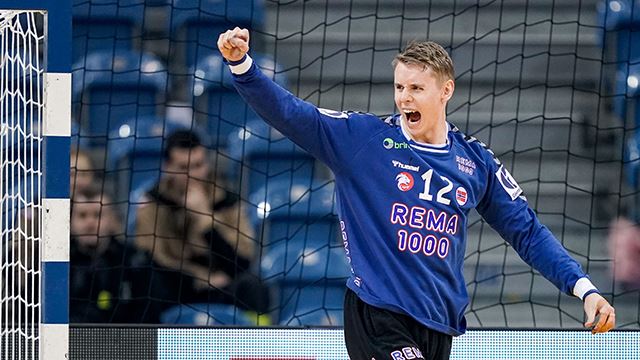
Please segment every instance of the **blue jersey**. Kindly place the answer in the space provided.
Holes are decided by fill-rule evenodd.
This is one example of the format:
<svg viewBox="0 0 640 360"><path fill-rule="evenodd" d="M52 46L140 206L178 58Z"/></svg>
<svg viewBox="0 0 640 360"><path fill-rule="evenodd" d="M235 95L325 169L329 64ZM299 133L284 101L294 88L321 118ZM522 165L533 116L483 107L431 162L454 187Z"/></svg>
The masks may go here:
<svg viewBox="0 0 640 360"><path fill-rule="evenodd" d="M243 73L233 77L237 90L262 118L298 145L329 166L335 175L338 206L343 239L352 270L347 286L368 304L411 316L429 328L452 335L461 335L466 329L464 313L469 301L463 274L463 266L466 244L467 215L473 207L512 246L523 259L564 292L570 293L577 281L585 275L578 263L572 259L551 232L540 223L528 204L515 180L487 147L473 137L466 136L449 123L447 144L436 146L411 141L403 130L398 116L383 120L370 114L325 110L299 99L264 76L255 64Z"/></svg>

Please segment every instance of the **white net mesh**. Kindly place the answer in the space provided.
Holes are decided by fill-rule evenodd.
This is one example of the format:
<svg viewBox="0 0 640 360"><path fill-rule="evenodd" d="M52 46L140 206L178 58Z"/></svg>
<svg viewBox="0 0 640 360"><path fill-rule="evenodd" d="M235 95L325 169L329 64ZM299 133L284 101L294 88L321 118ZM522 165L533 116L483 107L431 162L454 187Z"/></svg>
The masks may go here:
<svg viewBox="0 0 640 360"><path fill-rule="evenodd" d="M41 165L40 149L41 139L41 122L43 115L43 68L42 53L44 38L41 28L43 13L27 11L0 11L0 113L1 125L0 150L2 199L0 206L2 217L2 248L0 252L1 276L0 282L2 291L0 311L1 343L0 359L38 359L38 327L40 316L40 269L39 246L40 231Z"/></svg>

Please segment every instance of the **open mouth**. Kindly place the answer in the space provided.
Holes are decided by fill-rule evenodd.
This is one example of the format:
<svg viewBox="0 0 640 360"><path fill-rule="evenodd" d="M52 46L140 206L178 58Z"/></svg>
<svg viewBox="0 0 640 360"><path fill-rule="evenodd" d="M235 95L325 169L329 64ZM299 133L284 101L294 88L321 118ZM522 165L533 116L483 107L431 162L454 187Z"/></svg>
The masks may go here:
<svg viewBox="0 0 640 360"><path fill-rule="evenodd" d="M421 117L421 116L420 112L416 111L405 111L405 116L409 123L416 123L420 121Z"/></svg>

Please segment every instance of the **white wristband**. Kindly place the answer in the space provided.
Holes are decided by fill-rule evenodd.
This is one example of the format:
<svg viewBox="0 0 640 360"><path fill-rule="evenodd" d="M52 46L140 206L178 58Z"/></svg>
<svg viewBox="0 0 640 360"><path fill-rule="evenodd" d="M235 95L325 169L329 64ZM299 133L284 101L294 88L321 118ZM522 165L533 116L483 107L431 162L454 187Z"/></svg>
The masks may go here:
<svg viewBox="0 0 640 360"><path fill-rule="evenodd" d="M232 73L237 75L241 75L245 73L250 69L253 62L252 58L247 54L245 59L242 63L235 65L229 65L229 67Z"/></svg>
<svg viewBox="0 0 640 360"><path fill-rule="evenodd" d="M584 296L587 292L591 290L596 290L597 292L597 289L591 282L587 277L583 277L578 280L574 286L573 291L574 295L582 300Z"/></svg>

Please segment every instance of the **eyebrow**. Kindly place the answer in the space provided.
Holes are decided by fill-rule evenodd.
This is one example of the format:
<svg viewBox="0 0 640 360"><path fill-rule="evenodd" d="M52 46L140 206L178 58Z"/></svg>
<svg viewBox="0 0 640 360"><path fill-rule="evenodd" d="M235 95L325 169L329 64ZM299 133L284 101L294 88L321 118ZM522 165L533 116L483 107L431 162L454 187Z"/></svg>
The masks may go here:
<svg viewBox="0 0 640 360"><path fill-rule="evenodd" d="M425 85L421 83L410 83L405 85L400 83L394 82L394 86L399 86L397 85L405 86L409 86L424 87Z"/></svg>

